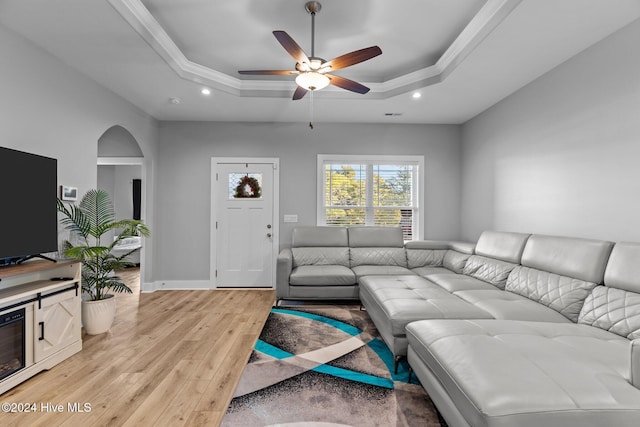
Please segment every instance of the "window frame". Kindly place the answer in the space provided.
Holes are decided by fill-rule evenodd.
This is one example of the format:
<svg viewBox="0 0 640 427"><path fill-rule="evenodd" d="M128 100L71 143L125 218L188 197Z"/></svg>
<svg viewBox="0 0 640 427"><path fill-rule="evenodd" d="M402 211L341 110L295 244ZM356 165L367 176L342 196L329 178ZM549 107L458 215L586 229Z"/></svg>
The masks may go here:
<svg viewBox="0 0 640 427"><path fill-rule="evenodd" d="M316 214L316 225L325 227L326 223L324 200L325 163L342 164L355 164L378 165L390 164L403 165L411 165L417 168L417 173L413 173L413 190L416 203L413 209L417 210L417 216L413 225L412 234L413 240L422 240L424 227L424 155L355 155L333 154L317 154L317 172L316 179L317 191ZM367 203L365 212L379 207L374 206L372 198L366 197ZM367 191L372 192L372 186L367 184ZM367 173L367 178L368 182L374 178Z"/></svg>

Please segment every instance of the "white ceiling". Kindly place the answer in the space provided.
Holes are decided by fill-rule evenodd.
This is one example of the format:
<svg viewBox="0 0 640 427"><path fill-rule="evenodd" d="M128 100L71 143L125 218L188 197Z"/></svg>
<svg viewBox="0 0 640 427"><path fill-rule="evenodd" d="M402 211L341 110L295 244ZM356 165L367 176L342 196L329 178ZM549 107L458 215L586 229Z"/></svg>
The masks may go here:
<svg viewBox="0 0 640 427"><path fill-rule="evenodd" d="M640 17L640 0L361 0L322 0L322 10L317 14L315 54L328 60L345 53L377 44L383 50L383 55L334 73L371 87L370 93L361 96L332 86L315 93L313 105L315 122L442 123L463 123L569 58ZM0 0L0 22L160 120L264 121L271 122L309 121L310 95L299 101L290 100L295 86L292 76L265 77L239 76L237 69L293 69L295 62L271 34L273 30L285 30L310 55L311 17L304 9L304 0ZM199 91L204 87L212 88L212 94L204 97ZM171 104L170 98L180 98L180 104ZM417 100L411 96L417 91L423 95Z"/></svg>

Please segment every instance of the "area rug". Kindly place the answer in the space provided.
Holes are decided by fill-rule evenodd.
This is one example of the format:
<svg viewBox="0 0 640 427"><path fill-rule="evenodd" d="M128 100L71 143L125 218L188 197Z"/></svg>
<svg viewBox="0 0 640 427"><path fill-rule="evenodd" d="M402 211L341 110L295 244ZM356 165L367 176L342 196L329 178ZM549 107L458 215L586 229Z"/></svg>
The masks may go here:
<svg viewBox="0 0 640 427"><path fill-rule="evenodd" d="M408 365L403 361L395 374L393 356L379 336L366 311L352 306L309 307L273 308L241 378L239 385L222 423L225 427L278 426L441 426L436 409L413 374L409 383Z"/></svg>

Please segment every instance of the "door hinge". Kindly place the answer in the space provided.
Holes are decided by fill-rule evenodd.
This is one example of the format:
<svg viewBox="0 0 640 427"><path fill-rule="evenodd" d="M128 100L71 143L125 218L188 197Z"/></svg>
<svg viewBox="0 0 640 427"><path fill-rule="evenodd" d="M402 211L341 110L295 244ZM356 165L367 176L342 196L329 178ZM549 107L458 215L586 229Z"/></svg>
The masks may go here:
<svg viewBox="0 0 640 427"><path fill-rule="evenodd" d="M216 181L220 180L219 179L218 173L216 173Z"/></svg>
<svg viewBox="0 0 640 427"><path fill-rule="evenodd" d="M218 221L216 221L215 225L216 231L218 228Z"/></svg>
<svg viewBox="0 0 640 427"><path fill-rule="evenodd" d="M218 271L216 268L215 272L215 276L217 279L218 275Z"/></svg>

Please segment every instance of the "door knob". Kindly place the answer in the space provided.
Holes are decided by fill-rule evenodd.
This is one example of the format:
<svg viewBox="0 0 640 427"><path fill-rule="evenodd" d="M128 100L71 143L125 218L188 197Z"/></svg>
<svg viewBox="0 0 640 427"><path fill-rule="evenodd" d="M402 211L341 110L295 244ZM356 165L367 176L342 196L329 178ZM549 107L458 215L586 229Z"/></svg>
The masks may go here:
<svg viewBox="0 0 640 427"><path fill-rule="evenodd" d="M272 237L272 234L271 233L267 233L267 237L270 238Z"/></svg>
<svg viewBox="0 0 640 427"><path fill-rule="evenodd" d="M271 229L272 227L271 223L270 225L269 223L267 226L267 229Z"/></svg>

